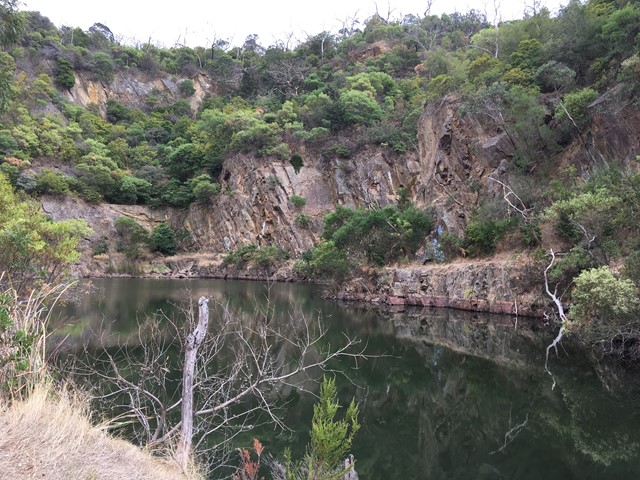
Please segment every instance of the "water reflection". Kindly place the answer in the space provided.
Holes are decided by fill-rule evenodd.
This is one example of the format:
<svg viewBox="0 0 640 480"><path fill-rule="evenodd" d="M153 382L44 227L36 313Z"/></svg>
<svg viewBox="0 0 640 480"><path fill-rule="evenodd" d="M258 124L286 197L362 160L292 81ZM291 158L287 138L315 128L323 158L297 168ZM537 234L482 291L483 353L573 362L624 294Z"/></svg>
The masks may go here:
<svg viewBox="0 0 640 480"><path fill-rule="evenodd" d="M438 310L410 310L398 312L380 312L377 308L342 305L322 300L315 286L195 280L185 281L122 279L93 280L93 286L57 312L56 324L64 341L58 348L69 352L100 337L114 342L136 342L137 322L147 314L159 310L177 317L176 304L205 294L237 311L251 313L265 305L267 297L279 321L286 322L295 307L304 315L320 315L336 340L345 330L366 340L369 354L379 355L349 371L350 381L338 376L339 389L345 402L355 395L362 411L362 427L353 446L361 479L556 479L637 478L640 473L640 398L637 391L610 393L604 390L593 368L579 360L577 354L565 354L551 363L559 385L552 392L550 377L543 372L544 350L552 334L520 319L517 327L511 318ZM286 445L293 447L294 454L303 454L312 413L313 395L288 391L288 419L293 431L278 437L269 428L256 433L272 453L280 455ZM250 436L239 441L249 444Z"/></svg>

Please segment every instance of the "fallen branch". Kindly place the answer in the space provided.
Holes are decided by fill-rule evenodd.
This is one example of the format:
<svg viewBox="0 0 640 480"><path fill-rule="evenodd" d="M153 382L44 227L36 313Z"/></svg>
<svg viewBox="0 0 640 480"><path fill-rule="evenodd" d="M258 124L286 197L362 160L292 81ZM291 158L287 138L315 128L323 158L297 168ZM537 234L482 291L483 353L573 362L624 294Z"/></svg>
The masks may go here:
<svg viewBox="0 0 640 480"><path fill-rule="evenodd" d="M451 194L443 183L438 179L437 174L434 174L434 178L437 184L442 187L445 193L457 204L462 207L464 207L464 205Z"/></svg>
<svg viewBox="0 0 640 480"><path fill-rule="evenodd" d="M528 413L522 423L516 425L505 433L503 445L499 448L489 453L491 455L502 452L510 443L512 443L519 434L526 426L528 423ZM510 415L509 425L511 425L511 417Z"/></svg>

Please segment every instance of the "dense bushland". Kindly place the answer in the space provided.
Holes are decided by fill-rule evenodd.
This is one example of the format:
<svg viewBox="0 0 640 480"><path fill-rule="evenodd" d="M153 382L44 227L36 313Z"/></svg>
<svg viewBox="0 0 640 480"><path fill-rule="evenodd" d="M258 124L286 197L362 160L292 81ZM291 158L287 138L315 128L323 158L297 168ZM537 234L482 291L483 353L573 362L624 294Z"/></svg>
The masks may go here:
<svg viewBox="0 0 640 480"><path fill-rule="evenodd" d="M13 185L30 193L75 194L95 202L183 206L195 201L207 202L219 192L218 179L223 160L233 152L243 151L300 163L309 148L328 156L350 156L363 145L373 143L403 154L415 148L417 120L426 101L438 102L446 93L461 93L467 109L506 132L515 149L514 164L526 172L546 160L590 121L589 103L615 82L622 82L624 95L637 91L637 51L622 47L640 31L640 7L622 2L571 2L552 18L547 10L530 11L523 19L492 26L481 12L473 12L384 20L375 14L358 28L336 34L321 32L292 47L277 43L264 47L254 34L238 47L221 40L209 47L160 49L150 45L129 46L119 44L107 26L97 23L87 31L70 27L57 28L37 12L21 12L14 34L4 39L0 110L4 112L0 143L5 159L2 168L11 172ZM60 92L73 87L77 73L109 84L116 75L139 73L176 78L178 87L174 96L152 92L140 108L108 101L104 117L97 109L83 109L67 102ZM197 90L193 80L200 72L208 75L221 94L207 96L200 110L194 113L186 100ZM65 165L57 171L31 167L34 161L54 158ZM367 47L376 41L381 46L377 55L367 54ZM337 139L345 134L354 139L348 147ZM554 111L549 119L549 101Z"/></svg>

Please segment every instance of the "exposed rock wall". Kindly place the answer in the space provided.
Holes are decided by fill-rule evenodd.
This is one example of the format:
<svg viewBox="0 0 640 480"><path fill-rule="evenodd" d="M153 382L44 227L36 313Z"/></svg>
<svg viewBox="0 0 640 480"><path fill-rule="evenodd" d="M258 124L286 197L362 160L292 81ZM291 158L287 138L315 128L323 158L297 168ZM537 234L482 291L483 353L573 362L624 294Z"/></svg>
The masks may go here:
<svg viewBox="0 0 640 480"><path fill-rule="evenodd" d="M419 166L413 155L391 155L381 149L366 148L350 160L326 160L319 154L305 154L305 164L297 173L291 164L270 158L259 158L248 155L236 155L226 161L221 176L221 192L209 205L195 204L184 210L167 208L154 210L143 206L103 205L90 205L78 199L67 198L62 200L52 197L43 199L43 208L53 219L84 218L93 230L78 270L81 275L104 274L104 269L117 270L112 263L93 258L90 246L104 240L110 243L113 251L117 234L113 223L120 216L130 216L149 230L162 221L167 221L176 229L186 229L190 234L194 266L193 275L249 277L241 272L231 272L220 267L221 256L240 245L251 243L261 246L275 245L287 250L296 256L311 248L318 239L322 228L322 216L340 204L352 207L384 206L396 202L398 186L408 184L418 171ZM294 194L306 198L306 204L304 208L295 207L289 199ZM311 226L304 228L295 221L302 212L311 218ZM256 272L257 277L264 278L264 272ZM289 279L290 272L282 275Z"/></svg>
<svg viewBox="0 0 640 480"><path fill-rule="evenodd" d="M172 102L180 98L179 83L188 78L179 76L167 76L160 78L146 75L139 71L123 71L117 73L113 81L108 84L92 79L90 75L85 73L76 74L75 84L66 94L67 98L71 101L85 107L91 104L97 104L102 114L106 114L106 104L107 100L113 100L133 108L144 109L150 96L155 95ZM196 112L201 105L207 93L214 94L217 90L215 84L204 74L199 74L189 80L193 81L195 92L188 100L192 111Z"/></svg>
<svg viewBox="0 0 640 480"><path fill-rule="evenodd" d="M411 305L430 307L447 307L474 311L523 315L528 316L540 316L547 302L543 297L541 288L542 270L533 262L525 256L517 259L504 258L482 261L460 261L451 263L422 266L411 266L385 269L380 275L368 280L358 279L351 282L335 297L342 300L364 301L398 306Z"/></svg>
<svg viewBox="0 0 640 480"><path fill-rule="evenodd" d="M212 205L193 205L184 216L183 224L196 240L199 247L209 252L224 252L240 244L251 243L258 245L277 245L299 255L313 246L321 231L323 215L332 210L339 204L351 207L383 206L396 202L398 187L409 182L420 168L413 155L391 155L381 149L367 148L349 160L327 160L318 154L306 153L304 165L297 173L290 163L267 158L258 158L246 155L237 155L227 160L222 173L222 194L217 197ZM310 228L301 228L294 219L301 213L309 214L313 224ZM305 208L295 207L289 199L293 194L306 198Z"/></svg>
<svg viewBox="0 0 640 480"><path fill-rule="evenodd" d="M496 191L496 183L491 181L491 177L508 184L508 161L513 154L513 146L506 134L499 132L487 131L487 127L482 125L471 115L461 116L460 112L461 102L456 96L446 96L439 105L429 104L420 119L418 129L418 136L420 171L414 190L417 199L424 205L434 207L441 223L447 230L457 234L461 233L467 222L467 212L478 204L480 191Z"/></svg>

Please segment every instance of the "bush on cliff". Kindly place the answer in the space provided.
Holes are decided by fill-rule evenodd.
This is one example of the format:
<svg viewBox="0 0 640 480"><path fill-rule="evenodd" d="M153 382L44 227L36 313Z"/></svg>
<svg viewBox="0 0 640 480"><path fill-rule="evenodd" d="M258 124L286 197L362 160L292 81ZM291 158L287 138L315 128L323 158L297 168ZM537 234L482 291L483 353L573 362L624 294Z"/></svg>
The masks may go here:
<svg viewBox="0 0 640 480"><path fill-rule="evenodd" d="M149 244L151 251L160 253L166 255L171 255L175 254L177 246L177 240L175 231L168 224L163 222L154 228L149 238Z"/></svg>
<svg viewBox="0 0 640 480"><path fill-rule="evenodd" d="M405 256L415 253L421 241L426 237L433 227L433 221L426 213L411 205L402 210L395 206L388 206L380 209L368 210L358 210L338 209L325 217L325 229L323 237L334 242L336 248L343 250L351 257L356 258L362 257L366 262L380 266L397 260Z"/></svg>
<svg viewBox="0 0 640 480"><path fill-rule="evenodd" d="M356 264L367 264L381 266L414 254L433 227L433 219L427 214L409 203L402 208L390 205L380 209L368 210L361 209L355 210L340 206L324 217L323 241L304 255L297 268L302 274L315 278L331 278L335 280L343 280Z"/></svg>

